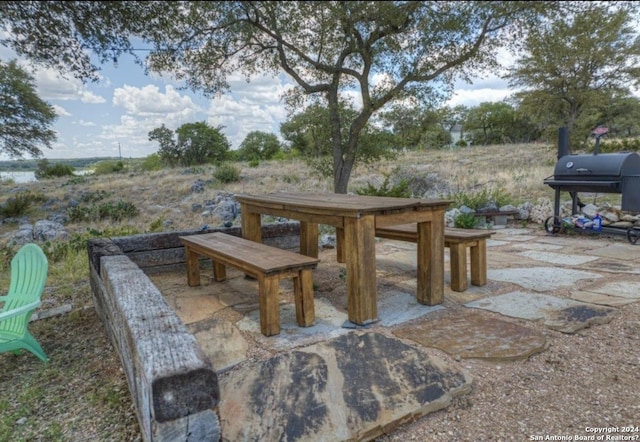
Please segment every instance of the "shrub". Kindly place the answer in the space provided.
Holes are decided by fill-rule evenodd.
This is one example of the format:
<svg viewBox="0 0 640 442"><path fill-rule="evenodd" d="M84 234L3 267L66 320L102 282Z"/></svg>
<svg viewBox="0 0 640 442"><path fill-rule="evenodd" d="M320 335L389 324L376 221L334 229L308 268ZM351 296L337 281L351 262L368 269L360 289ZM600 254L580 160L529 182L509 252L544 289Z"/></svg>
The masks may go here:
<svg viewBox="0 0 640 442"><path fill-rule="evenodd" d="M43 202L45 199L44 194L40 193L33 193L27 190L27 191L17 193L14 197L10 197L0 208L0 216L4 218L20 217L26 215L30 207L33 202Z"/></svg>
<svg viewBox="0 0 640 442"><path fill-rule="evenodd" d="M101 204L98 208L98 215L99 219L109 218L114 221L120 221L126 218L133 218L139 214L138 208L132 203L121 200L114 202L108 202Z"/></svg>
<svg viewBox="0 0 640 442"><path fill-rule="evenodd" d="M213 175L216 179L222 183L228 183L240 181L240 170L235 165L228 163L224 163L216 167Z"/></svg>
<svg viewBox="0 0 640 442"><path fill-rule="evenodd" d="M460 213L454 220L454 226L457 228L471 229L475 228L478 223L478 218L472 213Z"/></svg>
<svg viewBox="0 0 640 442"><path fill-rule="evenodd" d="M38 179L42 179L59 177L68 176L73 176L75 169L68 165L60 163L49 164L49 162L45 159L38 162L37 168L34 172L34 176Z"/></svg>
<svg viewBox="0 0 640 442"><path fill-rule="evenodd" d="M120 160L117 161L113 160L105 160L99 162L95 164L94 169L94 174L100 175L123 172L125 169L124 163Z"/></svg>
<svg viewBox="0 0 640 442"><path fill-rule="evenodd" d="M355 190L358 195L378 196L393 197L410 197L411 195L409 188L409 182L406 180L402 180L390 187L390 179L389 175L385 175L385 179L382 185L377 188L370 183L367 184L367 187Z"/></svg>
<svg viewBox="0 0 640 442"><path fill-rule="evenodd" d="M163 164L159 154L155 153L145 157L140 166L143 171L154 171L163 169Z"/></svg>
<svg viewBox="0 0 640 442"><path fill-rule="evenodd" d="M459 207L464 205L474 210L477 210L487 206L490 203L495 203L498 208L502 206L510 203L510 197L503 187L491 189L484 187L482 190L470 193L459 192L453 196L454 203Z"/></svg>
<svg viewBox="0 0 640 442"><path fill-rule="evenodd" d="M108 218L114 221L120 221L124 219L136 217L139 213L139 209L132 203L121 200L116 202L108 201L96 206L96 205L83 206L79 205L67 208L67 214L71 222L82 222L102 220Z"/></svg>

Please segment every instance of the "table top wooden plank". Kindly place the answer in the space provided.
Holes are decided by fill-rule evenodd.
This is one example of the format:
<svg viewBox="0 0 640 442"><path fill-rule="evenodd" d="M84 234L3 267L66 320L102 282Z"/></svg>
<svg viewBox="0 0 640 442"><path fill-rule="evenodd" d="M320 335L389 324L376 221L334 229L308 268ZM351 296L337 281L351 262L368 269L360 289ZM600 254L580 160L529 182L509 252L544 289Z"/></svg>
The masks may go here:
<svg viewBox="0 0 640 442"><path fill-rule="evenodd" d="M237 195L236 199L241 203L245 203L260 207L274 208L296 212L327 214L343 216L359 216L368 214L379 215L387 213L394 213L406 211L421 210L428 208L447 206L451 202L447 200L432 200L413 198L382 197L328 193L292 193L281 192L258 195Z"/></svg>

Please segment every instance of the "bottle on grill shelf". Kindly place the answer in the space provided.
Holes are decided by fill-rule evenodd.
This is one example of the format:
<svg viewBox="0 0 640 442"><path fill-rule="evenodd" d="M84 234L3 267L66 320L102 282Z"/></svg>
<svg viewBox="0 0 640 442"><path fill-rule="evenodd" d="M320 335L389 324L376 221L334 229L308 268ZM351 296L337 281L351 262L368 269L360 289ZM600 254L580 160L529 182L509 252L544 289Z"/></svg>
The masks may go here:
<svg viewBox="0 0 640 442"><path fill-rule="evenodd" d="M592 229L599 232L602 231L602 219L598 212L594 218L593 217L593 222Z"/></svg>

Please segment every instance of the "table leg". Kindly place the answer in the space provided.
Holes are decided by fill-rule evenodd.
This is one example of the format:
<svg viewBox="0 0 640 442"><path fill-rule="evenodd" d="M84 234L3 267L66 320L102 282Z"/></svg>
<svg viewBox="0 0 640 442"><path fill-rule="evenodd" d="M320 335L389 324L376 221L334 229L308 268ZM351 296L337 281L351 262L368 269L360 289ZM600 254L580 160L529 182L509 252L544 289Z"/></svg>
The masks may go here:
<svg viewBox="0 0 640 442"><path fill-rule="evenodd" d="M345 263L345 253L344 249L345 233L343 228L336 228L336 245L337 263Z"/></svg>
<svg viewBox="0 0 640 442"><path fill-rule="evenodd" d="M241 209L242 214L241 219L242 237L256 242L262 242L261 215L257 213L253 213L246 210L244 204Z"/></svg>
<svg viewBox="0 0 640 442"><path fill-rule="evenodd" d="M355 324L364 325L377 321L376 257L375 252L375 218L372 214L359 218L345 218L344 227L347 288L348 319Z"/></svg>
<svg viewBox="0 0 640 442"><path fill-rule="evenodd" d="M300 221L300 254L311 257L316 258L318 257L318 223L313 223Z"/></svg>
<svg viewBox="0 0 640 442"><path fill-rule="evenodd" d="M422 222L417 224L418 235L417 248L417 301L422 304L429 305L435 305L442 304L444 299L444 211L440 213L434 213L433 222Z"/></svg>

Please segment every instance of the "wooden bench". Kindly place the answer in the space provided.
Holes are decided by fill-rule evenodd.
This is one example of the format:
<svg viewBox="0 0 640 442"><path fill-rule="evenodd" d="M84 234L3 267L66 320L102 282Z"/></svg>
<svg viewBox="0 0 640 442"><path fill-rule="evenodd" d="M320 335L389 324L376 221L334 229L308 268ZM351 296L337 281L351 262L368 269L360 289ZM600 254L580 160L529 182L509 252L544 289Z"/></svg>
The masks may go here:
<svg viewBox="0 0 640 442"><path fill-rule="evenodd" d="M297 324L304 327L313 325L315 319L312 271L320 260L220 232L215 233L183 236L180 239L185 248L188 286L200 286L199 257L206 257L212 259L214 280L220 282L226 279L226 265L232 266L257 279L259 292L260 329L265 336L280 334L280 321L278 296L280 279L293 278Z"/></svg>
<svg viewBox="0 0 640 442"><path fill-rule="evenodd" d="M490 231L452 228L445 228L445 247L450 248L451 284L451 289L459 292L464 291L468 288L467 277L467 259L466 248L470 247L471 275L471 284L478 286L486 285L487 279L486 239L491 237L495 232ZM417 243L417 227L415 223L376 228L376 237Z"/></svg>

